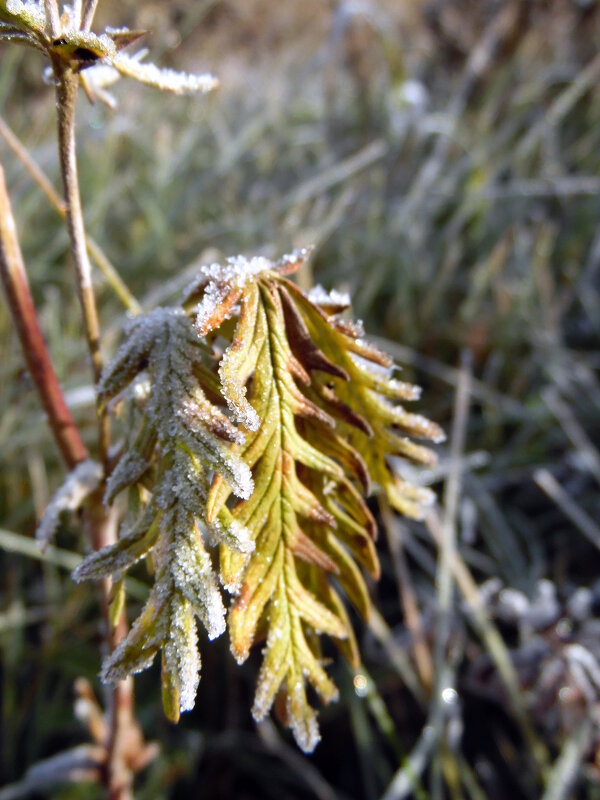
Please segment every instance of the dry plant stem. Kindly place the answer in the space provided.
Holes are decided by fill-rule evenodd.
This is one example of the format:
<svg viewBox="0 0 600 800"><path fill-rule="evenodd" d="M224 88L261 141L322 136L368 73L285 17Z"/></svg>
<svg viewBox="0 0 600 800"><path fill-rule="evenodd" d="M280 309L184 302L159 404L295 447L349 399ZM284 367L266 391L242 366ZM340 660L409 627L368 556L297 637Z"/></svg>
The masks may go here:
<svg viewBox="0 0 600 800"><path fill-rule="evenodd" d="M66 219L66 211L64 201L57 193L45 174L38 166L20 140L0 116L0 134L4 139L11 150L25 168L35 183L44 194L62 219ZM88 253L97 266L107 282L129 312L134 315L141 313L141 306L132 294L117 271L101 248L91 236L86 233L86 242Z"/></svg>
<svg viewBox="0 0 600 800"><path fill-rule="evenodd" d="M57 81L57 102L60 164L64 187L66 215L70 244L71 256L76 272L77 288L81 306L87 342L92 362L93 373L95 384L99 381L102 371L102 357L100 347L100 332L98 315L92 282L91 267L88 256L79 187L76 154L75 129L75 110L78 86L78 76L56 59L53 65L55 77ZM105 409L98 407L99 441L99 458L106 465L109 442L109 422Z"/></svg>
<svg viewBox="0 0 600 800"><path fill-rule="evenodd" d="M387 500L382 496L378 501L391 555L405 617L406 624L412 634L415 663L421 682L428 695L431 691L433 680L433 667L431 655L426 642L416 596L412 586L402 544L400 523L394 516Z"/></svg>
<svg viewBox="0 0 600 800"><path fill-rule="evenodd" d="M45 13L49 31L52 38L56 38L58 36L60 29L60 17L57 0L44 0Z"/></svg>
<svg viewBox="0 0 600 800"><path fill-rule="evenodd" d="M4 179L4 173L0 166L0 271L7 300L31 375L47 415L50 426L64 461L69 469L87 458L87 452L76 425L68 408L40 329L31 294Z"/></svg>
<svg viewBox="0 0 600 800"><path fill-rule="evenodd" d="M98 3L98 0L86 0L83 11L82 18L82 30L89 31L93 22Z"/></svg>
<svg viewBox="0 0 600 800"><path fill-rule="evenodd" d="M99 323L91 277L91 266L88 258L78 180L75 135L75 109L78 85L77 75L57 60L53 65L57 86L57 99L60 161L64 187L66 215L72 259L74 264L87 341L91 357L95 382L99 380L102 370ZM124 758L126 749L124 742L136 728L133 713L132 681L122 681L107 692L107 709L110 731L106 767L105 783L110 800L130 800L131 772ZM117 537L117 526L114 511L105 509L102 499L104 487L100 487L96 495L90 500L86 522L94 551L115 543ZM110 599L110 582L102 582L102 609L107 647L111 653L126 633L126 619L123 612L114 628L109 621ZM106 470L109 444L109 425L105 409L98 407L99 437L99 453Z"/></svg>
<svg viewBox="0 0 600 800"><path fill-rule="evenodd" d="M471 364L470 352L464 351L461 360L461 369L457 386L451 439L449 475L445 486L443 519L442 524L441 539L438 543L439 554L438 559L437 586L438 614L434 650L435 688L433 697L432 718L436 730L441 731L444 723L444 714L442 693L445 688L444 684L452 674L447 665L447 653L450 637L454 582L451 564L456 550L456 518L462 482L462 478L460 465L464 454L469 407ZM443 793L441 782L441 763L438 759L434 764L432 796L435 800L442 797ZM443 739L440 744L443 754L444 746Z"/></svg>
<svg viewBox="0 0 600 800"><path fill-rule="evenodd" d="M457 585L469 607L473 625L484 642L503 682L510 700L513 712L520 726L531 753L543 777L546 777L549 762L547 751L543 742L538 737L527 714L516 673L504 641L494 624L489 618L481 598L477 584L467 565L455 548L450 555L450 567ZM426 518L427 527L438 547L442 547L443 535L443 524L438 511L433 509Z"/></svg>

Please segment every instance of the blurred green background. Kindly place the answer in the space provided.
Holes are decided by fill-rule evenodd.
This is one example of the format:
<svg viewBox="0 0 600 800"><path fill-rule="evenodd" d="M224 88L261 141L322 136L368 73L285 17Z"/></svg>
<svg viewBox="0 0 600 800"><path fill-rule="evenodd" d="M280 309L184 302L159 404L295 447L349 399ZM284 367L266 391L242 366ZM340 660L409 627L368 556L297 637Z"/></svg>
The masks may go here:
<svg viewBox="0 0 600 800"><path fill-rule="evenodd" d="M165 66L216 73L221 87L207 98L171 98L124 80L114 87L117 111L79 100L80 171L87 226L145 308L177 299L199 263L237 253L274 255L312 243L316 254L298 281L350 290L356 314L402 364L405 377L425 387L420 410L450 430L463 353L471 360L472 376L457 524L460 562L470 571L517 673L525 723L510 710L490 641L476 634L468 605L456 591L451 607L451 647L442 655L458 694L449 701L434 744L429 744L427 706L407 684L403 658L415 672L414 606L431 655L436 627L437 550L426 527L382 516L382 581L371 589L387 626L381 632L357 623L365 660L366 689L336 657L331 667L344 691L341 702L321 713L323 741L310 760L299 755L287 735L268 722L256 730L249 713L257 661L238 669L222 641L203 651L203 675L196 709L175 729L162 718L156 669L136 680L139 717L149 739L161 741L162 754L139 779L136 798L380 798L412 751L407 791L396 781L393 798L600 798L600 525L600 52L600 5L594 0L281 0L211 0L147 2L101 0L96 29L108 24L147 29L150 58ZM87 738L72 712L74 680L84 675L98 687L99 645L95 599L88 586L73 586L65 568L28 557L28 542L46 502L63 475L3 303L0 307L0 678L0 785L16 781L37 761ZM63 224L1 137L0 149L44 332L74 413L93 442L92 390ZM39 55L0 43L0 113L58 187L53 93L43 81ZM114 350L127 315L100 274L96 275L107 356ZM554 773L554 794L546 794L524 725L538 738ZM76 521L65 520L57 542L64 551L83 553ZM449 470L448 450L441 447L440 467L419 477L441 491ZM37 795L69 799L98 797L88 784Z"/></svg>

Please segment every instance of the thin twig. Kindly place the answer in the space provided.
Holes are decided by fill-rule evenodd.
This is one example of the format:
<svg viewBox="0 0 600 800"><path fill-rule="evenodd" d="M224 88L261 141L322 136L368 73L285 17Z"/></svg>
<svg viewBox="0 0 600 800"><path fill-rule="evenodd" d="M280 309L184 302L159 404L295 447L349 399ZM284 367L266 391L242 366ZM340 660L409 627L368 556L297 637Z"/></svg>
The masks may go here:
<svg viewBox="0 0 600 800"><path fill-rule="evenodd" d="M559 422L565 433L576 449L578 454L599 485L600 483L600 452L591 440L586 432L577 419L569 406L562 400L556 387L549 387L542 392L542 398Z"/></svg>
<svg viewBox="0 0 600 800"><path fill-rule="evenodd" d="M425 640L421 617L415 593L412 586L402 543L402 532L401 523L393 514L388 502L383 496L378 500L383 526L387 535L389 549L393 563L401 601L404 611L405 622L412 635L415 663L422 684L426 692L430 692L433 680L433 668L431 656Z"/></svg>
<svg viewBox="0 0 600 800"><path fill-rule="evenodd" d="M66 214L65 203L55 190L53 186L19 139L0 116L0 134L5 140L10 149L23 165L35 183L44 194L60 216L65 220ZM96 241L86 233L86 243L88 252L109 285L130 313L134 315L141 313L141 306L126 285L118 272Z"/></svg>
<svg viewBox="0 0 600 800"><path fill-rule="evenodd" d="M425 698L421 685L409 659L403 649L394 640L392 632L382 616L376 609L371 608L368 624L369 629L377 641L381 644L387 655L391 664L396 670L417 701L421 704L425 704Z"/></svg>
<svg viewBox="0 0 600 800"><path fill-rule="evenodd" d="M431 717L436 730L440 736L444 717L443 696L444 684L449 677L447 666L447 650L450 638L451 619L453 602L453 581L452 563L456 547L456 519L462 483L462 473L460 467L464 455L469 408L471 375L471 357L469 352L465 351L462 356L461 369L456 394L451 440L449 471L445 487L443 520L440 539L437 543L439 548L437 581L437 606L438 614L434 647L435 689L432 701ZM435 770L432 797L441 796L440 779L440 771Z"/></svg>
<svg viewBox="0 0 600 800"><path fill-rule="evenodd" d="M100 344L100 328L91 274L91 267L87 253L85 232L79 187L75 137L75 110L78 86L78 76L56 59L53 65L57 84L57 102L60 164L64 187L67 225L69 235L71 256L76 274L77 289L81 305L86 338L91 358L95 384L100 380L103 365ZM99 439L99 458L105 465L108 456L109 434L109 426L106 410L99 406L98 411Z"/></svg>
<svg viewBox="0 0 600 800"><path fill-rule="evenodd" d="M70 469L88 457L87 452L66 402L40 329L18 240L16 227L4 181L4 172L0 166L0 272L9 307L19 336L28 367L47 415L50 427L66 465Z"/></svg>
<svg viewBox="0 0 600 800"><path fill-rule="evenodd" d="M581 507L577 505L549 471L545 469L538 469L534 475L534 479L537 484L556 504L561 510L595 547L600 549L600 527Z"/></svg>
<svg viewBox="0 0 600 800"><path fill-rule="evenodd" d="M69 235L71 255L74 265L86 336L91 357L95 382L99 381L102 370L102 358L100 348L100 330L88 256L78 179L75 136L75 112L78 84L78 77L58 59L53 64L57 87L57 99L60 164L64 187L67 225ZM133 714L133 684L130 677L107 690L107 714L110 732L104 781L110 800L131 800L132 766L127 762L128 742L135 740L143 741ZM101 486L88 504L85 522L94 551L115 543L117 539L117 519L114 509L106 510L103 501L104 486ZM103 580L101 584L102 612L107 650L111 653L126 634L126 618L123 612L113 627L110 620L111 580ZM99 454L108 475L109 423L105 408L97 404L99 439Z"/></svg>
<svg viewBox="0 0 600 800"><path fill-rule="evenodd" d="M581 764L590 745L592 730L592 720L590 714L590 718L584 718L575 732L567 738L562 750L552 770L548 784L542 800L566 800L571 796L571 792L581 773Z"/></svg>
<svg viewBox="0 0 600 800"><path fill-rule="evenodd" d="M82 30L89 31L91 28L98 4L98 0L85 0L85 3L82 16Z"/></svg>
<svg viewBox="0 0 600 800"><path fill-rule="evenodd" d="M72 20L73 24L76 28L80 28L82 23L82 0L74 0L71 5L72 12L73 18Z"/></svg>
<svg viewBox="0 0 600 800"><path fill-rule="evenodd" d="M60 17L57 0L44 0L44 4L48 29L52 38L58 37L60 30Z"/></svg>
<svg viewBox="0 0 600 800"><path fill-rule="evenodd" d="M460 590L468 606L473 624L488 650L508 693L513 712L522 730L531 754L544 777L549 763L547 751L544 744L538 737L526 712L516 673L505 644L498 630L490 619L484 606L475 580L466 564L455 549L451 555L451 567L456 584ZM442 541L442 522L437 511L433 509L427 516L426 523L429 531L439 548Z"/></svg>

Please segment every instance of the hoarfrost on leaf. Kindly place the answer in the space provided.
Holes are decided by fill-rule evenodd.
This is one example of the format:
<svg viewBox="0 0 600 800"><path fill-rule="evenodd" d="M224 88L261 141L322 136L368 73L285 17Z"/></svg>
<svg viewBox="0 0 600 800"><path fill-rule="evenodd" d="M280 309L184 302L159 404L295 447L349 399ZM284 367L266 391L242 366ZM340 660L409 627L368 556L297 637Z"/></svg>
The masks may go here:
<svg viewBox="0 0 600 800"><path fill-rule="evenodd" d="M43 548L47 547L54 537L59 521L60 514L64 511L73 511L78 509L89 495L100 485L103 473L102 466L93 460L88 459L78 464L67 476L63 484L57 491L46 508L35 534L37 540Z"/></svg>
<svg viewBox="0 0 600 800"><path fill-rule="evenodd" d="M110 61L111 65L123 76L132 78L139 82L158 89L176 94L197 93L206 93L216 88L219 83L218 79L209 73L199 74L192 74L159 67L151 63L145 63L134 57L118 52Z"/></svg>
<svg viewBox="0 0 600 800"><path fill-rule="evenodd" d="M308 293L308 297L310 301L316 305L330 307L349 307L351 303L349 294L345 292L340 292L334 289L328 292L321 284L316 284Z"/></svg>

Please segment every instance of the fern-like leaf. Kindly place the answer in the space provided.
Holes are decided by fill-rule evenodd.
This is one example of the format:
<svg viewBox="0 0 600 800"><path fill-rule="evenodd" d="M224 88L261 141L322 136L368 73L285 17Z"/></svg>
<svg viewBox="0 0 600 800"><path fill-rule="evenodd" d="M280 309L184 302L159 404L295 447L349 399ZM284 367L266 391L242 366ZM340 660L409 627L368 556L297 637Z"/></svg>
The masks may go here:
<svg viewBox="0 0 600 800"><path fill-rule="evenodd" d="M376 578L379 568L374 543L375 523L364 501L372 477L404 512L418 517L419 503L429 499L422 491L400 484L389 468L387 457L397 454L430 464L434 454L399 433L439 440L440 429L418 416L410 415L389 400L414 399L417 391L411 386L391 380L389 359L363 342L358 328L338 320L339 303L328 300L319 306L285 277L306 256L304 252L287 257L275 265L258 258L248 262L240 258L206 268L185 299L188 310L196 306L198 331L205 336L219 335L231 341L220 362L221 393L245 432L245 443L234 446L241 459L253 470L255 489L251 497L230 505L234 520L249 530L256 547L249 561L226 545L221 545L220 562L221 581L235 596L228 619L233 655L242 663L260 632L266 631L266 643L253 710L256 720L262 719L279 696L277 706L301 748L311 752L320 738L315 712L306 699L306 685L310 683L325 704L337 697L337 689L323 668L315 633L332 636L353 662L359 658L345 608L329 578L334 577L363 616L369 614L369 595L357 561ZM216 474L208 497L207 518L212 521L228 506L231 490L222 475ZM375 371L371 364L381 365L386 371Z"/></svg>
<svg viewBox="0 0 600 800"><path fill-rule="evenodd" d="M128 392L135 397L132 387L141 373L148 376L149 388L142 396L140 429L131 435L129 446L118 463L107 485L107 500L111 500L121 490L140 481L150 470L154 471L148 481L153 495L138 520L114 545L89 555L73 574L76 580L97 579L110 575L118 576L140 559L152 554L156 579L150 597L130 633L104 664L103 677L112 682L148 666L160 648L163 653L163 694L165 709L172 720L193 705L200 663L197 651L195 614L201 619L211 639L224 632L224 608L203 535L209 476L214 470L225 477L232 491L240 497L249 498L253 489L250 470L233 451L230 444L242 437L225 415L208 401L196 374L205 372L206 351L187 316L178 309L158 309L132 323L125 342L104 374L98 390L101 402L106 403ZM209 536L246 556L255 545L225 507L213 521Z"/></svg>

